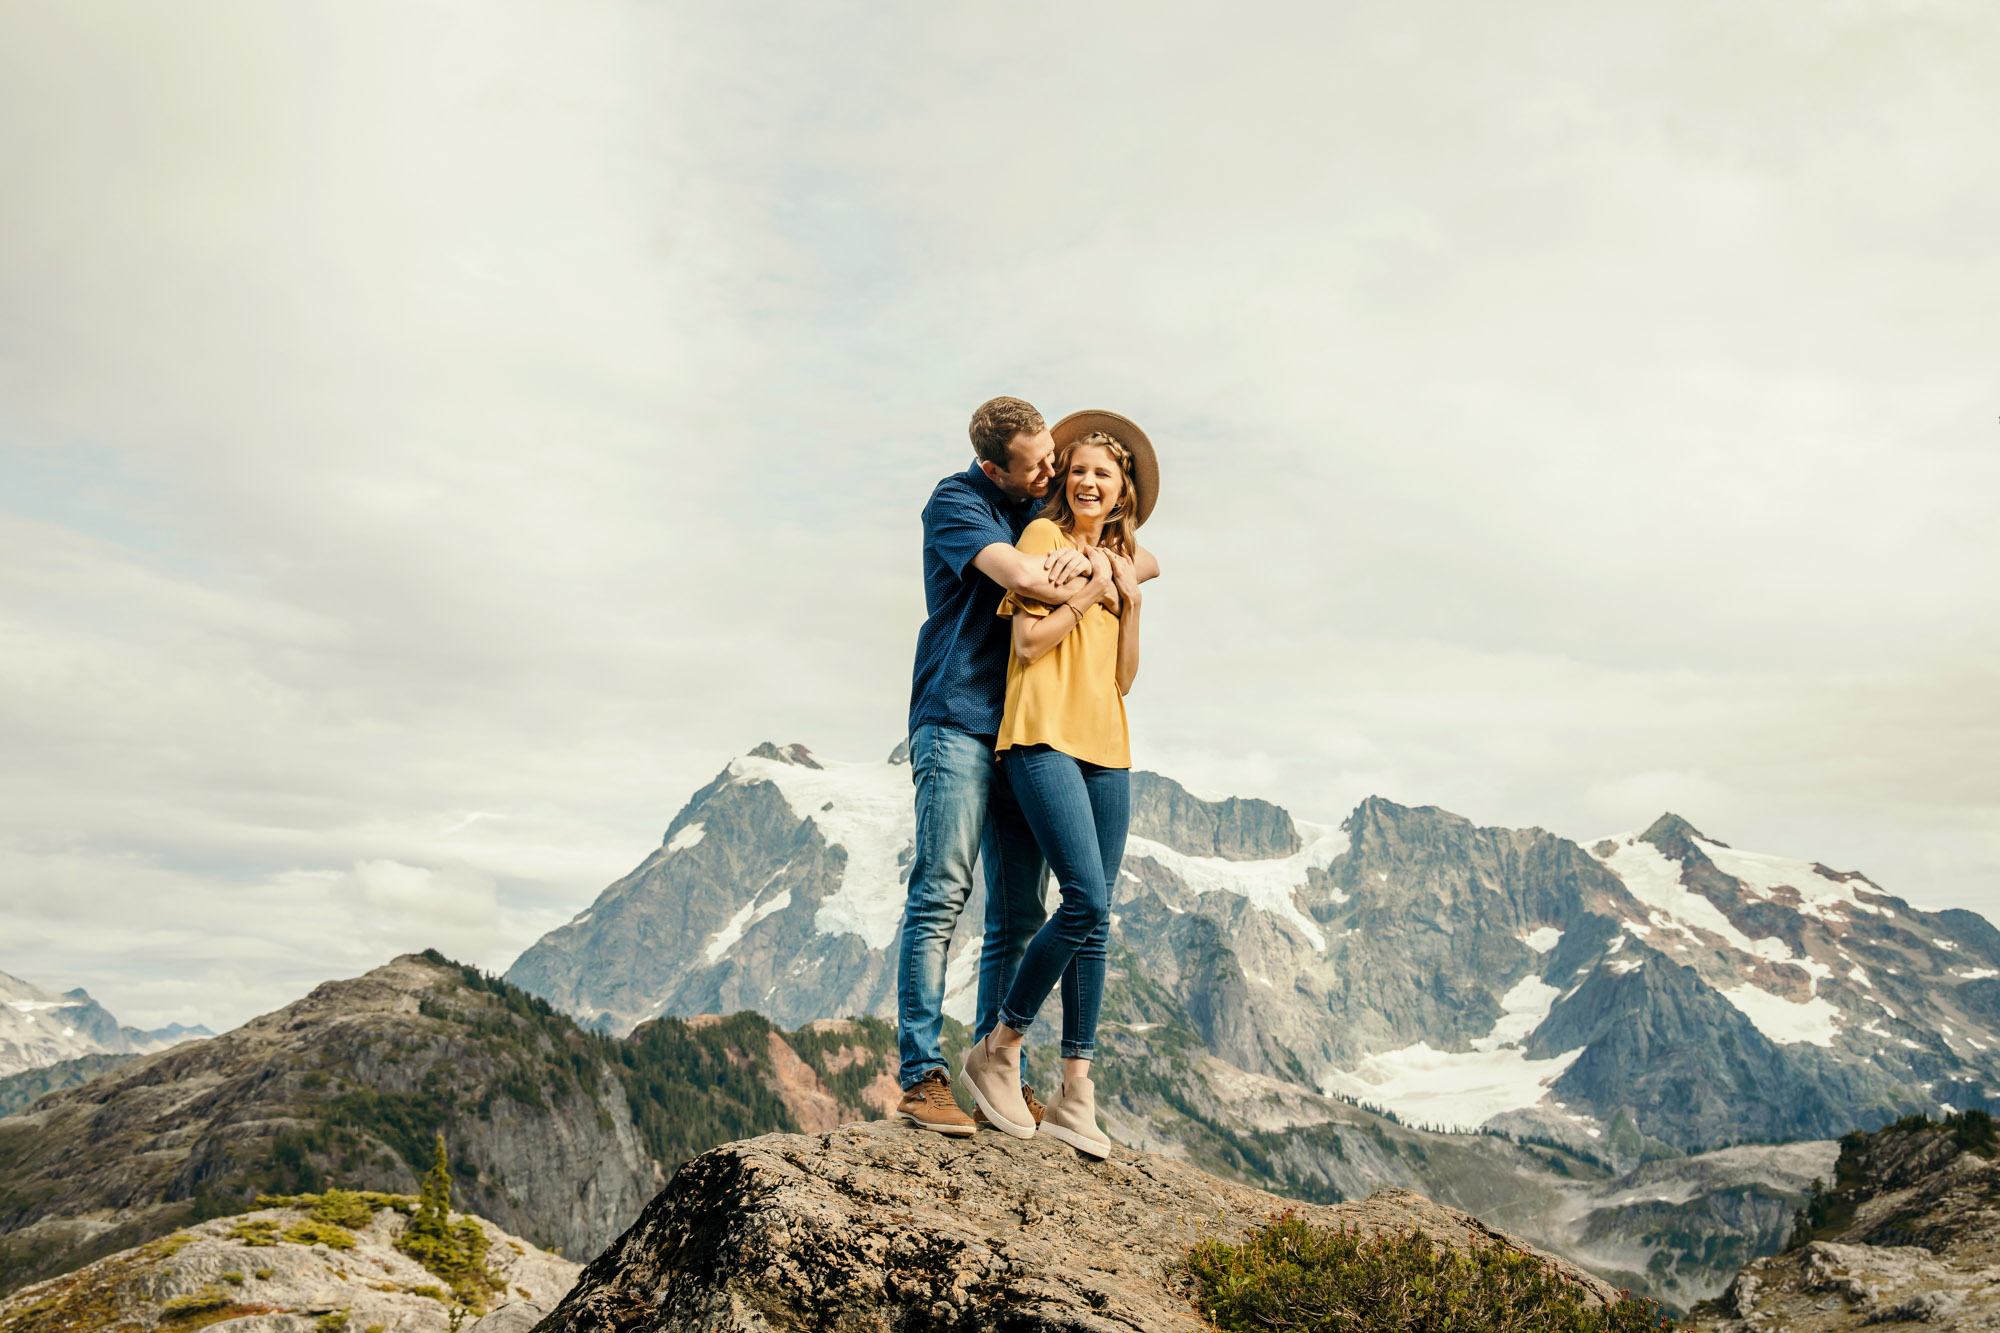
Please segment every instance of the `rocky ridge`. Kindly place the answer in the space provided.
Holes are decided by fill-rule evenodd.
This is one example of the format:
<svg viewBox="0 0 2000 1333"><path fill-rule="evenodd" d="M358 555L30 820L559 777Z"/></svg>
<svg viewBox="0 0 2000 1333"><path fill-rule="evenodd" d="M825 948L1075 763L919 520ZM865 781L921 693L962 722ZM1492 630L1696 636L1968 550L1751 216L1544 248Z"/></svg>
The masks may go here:
<svg viewBox="0 0 2000 1333"><path fill-rule="evenodd" d="M213 1036L206 1027L175 1024L149 1031L122 1025L81 987L60 994L0 971L0 1078L88 1055L133 1055L160 1051L187 1040Z"/></svg>
<svg viewBox="0 0 2000 1333"><path fill-rule="evenodd" d="M0 1333L73 1333L114 1327L133 1333L188 1330L221 1323L233 1333L314 1333L330 1328L402 1333L524 1333L549 1312L574 1282L581 1266L543 1251L479 1218L470 1219L487 1237L486 1269L494 1286L476 1315L457 1301L440 1279L395 1244L410 1223L404 1209L375 1208L365 1223L349 1226L330 1223L308 1206L284 1206L203 1222L0 1299Z"/></svg>
<svg viewBox="0 0 2000 1333"><path fill-rule="evenodd" d="M1497 1243L1534 1253L1526 1243L1407 1191L1385 1190L1360 1203L1302 1205L1213 1177L1167 1157L1122 1152L1095 1163L1045 1138L1018 1142L993 1133L954 1141L881 1123L850 1126L821 1136L772 1136L724 1146L689 1162L618 1243L594 1260L541 1329L545 1333L660 1333L925 1327L940 1330L1195 1330L1202 1326L1171 1270L1198 1236L1240 1241L1252 1228L1290 1210L1321 1226L1347 1225L1367 1233L1416 1228L1453 1247ZM1602 1302L1616 1295L1608 1285L1553 1256L1541 1256Z"/></svg>
<svg viewBox="0 0 2000 1333"><path fill-rule="evenodd" d="M356 979L325 983L303 999L214 1040L135 1059L0 1120L0 1291L64 1271L217 1214L235 1213L263 1194L294 1195L330 1184L393 1193L413 1190L441 1130L452 1145L452 1173L461 1199L515 1234L571 1254L593 1254L626 1226L679 1163L722 1140L777 1130L823 1129L879 1113L892 1092L893 1032L880 1022L825 1022L783 1035L758 1015L652 1022L620 1041L590 1032L516 989L433 955L409 955Z"/></svg>
<svg viewBox="0 0 2000 1333"><path fill-rule="evenodd" d="M1944 1329L2000 1329L2000 1135L1990 1117L1975 1111L1937 1123L1918 1116L1874 1133L1855 1133L1844 1138L1832 1182L1819 1189L1800 1217L1796 1244L1784 1253L1749 1263L1720 1298L1697 1309L1692 1327L1717 1333L1751 1333L1755 1330L1837 1333L1871 1326L1921 1324Z"/></svg>

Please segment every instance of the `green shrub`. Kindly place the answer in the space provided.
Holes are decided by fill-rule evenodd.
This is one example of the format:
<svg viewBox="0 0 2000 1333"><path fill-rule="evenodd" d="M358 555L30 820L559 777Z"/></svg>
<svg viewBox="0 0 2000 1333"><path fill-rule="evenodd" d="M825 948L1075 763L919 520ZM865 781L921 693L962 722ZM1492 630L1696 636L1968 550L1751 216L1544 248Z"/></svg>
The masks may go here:
<svg viewBox="0 0 2000 1333"><path fill-rule="evenodd" d="M162 1304L161 1317L163 1321L179 1321L226 1308L232 1304L232 1298L214 1287L206 1287L196 1293L171 1299Z"/></svg>
<svg viewBox="0 0 2000 1333"><path fill-rule="evenodd" d="M315 1333L343 1333L348 1325L349 1311L344 1309L321 1315L315 1322L314 1327Z"/></svg>
<svg viewBox="0 0 2000 1333"><path fill-rule="evenodd" d="M1497 1244L1459 1251L1418 1232L1387 1233L1370 1237L1349 1229L1325 1229L1287 1216L1253 1234L1242 1246L1206 1239L1193 1247L1179 1269L1196 1284L1201 1311L1224 1333L1433 1333L1628 1333L1672 1326L1654 1303L1622 1298L1609 1307L1591 1308L1585 1289L1536 1257Z"/></svg>
<svg viewBox="0 0 2000 1333"><path fill-rule="evenodd" d="M238 1271L229 1271L220 1274L221 1278L233 1286L242 1286L246 1280L245 1275Z"/></svg>
<svg viewBox="0 0 2000 1333"><path fill-rule="evenodd" d="M259 1195L255 1201L258 1208L298 1208L308 1210L315 1221L353 1229L366 1228L377 1211L393 1211L408 1214L414 1211L417 1201L413 1196L372 1191L355 1191L331 1188L324 1192L295 1195Z"/></svg>
<svg viewBox="0 0 2000 1333"><path fill-rule="evenodd" d="M349 1250L356 1247L357 1241L353 1234L343 1227L313 1220L309 1218L286 1228L281 1232L282 1239L288 1242L307 1246L323 1244L334 1250Z"/></svg>
<svg viewBox="0 0 2000 1333"><path fill-rule="evenodd" d="M502 1285L485 1265L490 1242L478 1221L466 1216L452 1223L449 1209L451 1172L442 1133L436 1136L433 1166L424 1178L418 1204L396 1247L446 1282L455 1301L477 1312L484 1312L486 1299L502 1289Z"/></svg>
<svg viewBox="0 0 2000 1333"><path fill-rule="evenodd" d="M279 1243L279 1223L274 1219L260 1219L245 1219L233 1225L227 1234L231 1238L247 1246L255 1247L274 1246Z"/></svg>
<svg viewBox="0 0 2000 1333"><path fill-rule="evenodd" d="M270 1268L266 1267L264 1268L259 1268L254 1271L253 1276L259 1280L269 1280L273 1275L274 1270Z"/></svg>

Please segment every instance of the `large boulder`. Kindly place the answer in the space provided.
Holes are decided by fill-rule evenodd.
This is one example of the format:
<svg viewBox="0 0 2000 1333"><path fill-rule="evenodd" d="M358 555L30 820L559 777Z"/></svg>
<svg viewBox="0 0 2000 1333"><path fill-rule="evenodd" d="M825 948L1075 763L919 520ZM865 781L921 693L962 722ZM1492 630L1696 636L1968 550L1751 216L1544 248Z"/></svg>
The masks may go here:
<svg viewBox="0 0 2000 1333"><path fill-rule="evenodd" d="M1499 1244L1534 1251L1466 1214L1403 1190L1382 1191L1364 1202L1314 1207L1227 1182L1171 1158L1126 1151L1096 1163L1045 1137L1020 1142L990 1132L957 1140L874 1121L815 1136L772 1135L719 1147L687 1163L626 1234L592 1264L537 1333L831 1330L1196 1330L1202 1325L1172 1269L1200 1236L1234 1240L1287 1210L1323 1225L1347 1224L1371 1233L1414 1228L1455 1247ZM1615 1295L1609 1286L1559 1259L1542 1255L1601 1300Z"/></svg>

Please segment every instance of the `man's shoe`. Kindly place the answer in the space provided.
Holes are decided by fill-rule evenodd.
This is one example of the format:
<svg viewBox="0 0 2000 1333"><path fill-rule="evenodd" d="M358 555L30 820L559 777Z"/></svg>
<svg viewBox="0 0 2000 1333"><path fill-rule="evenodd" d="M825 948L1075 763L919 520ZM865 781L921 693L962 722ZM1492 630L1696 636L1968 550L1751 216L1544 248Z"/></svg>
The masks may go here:
<svg viewBox="0 0 2000 1333"><path fill-rule="evenodd" d="M1030 1085L1023 1081L1021 1088L1023 1098L1036 1125L1039 1126L1042 1122L1045 1110L1044 1104L1038 1100ZM986 1117L984 1111L975 1104L973 1119L976 1124L990 1128L993 1127Z"/></svg>
<svg viewBox="0 0 2000 1333"><path fill-rule="evenodd" d="M1110 1155L1112 1144L1098 1125L1094 1104L1094 1084L1087 1078L1066 1079L1048 1104L1039 1131L1050 1135L1090 1157L1104 1159Z"/></svg>
<svg viewBox="0 0 2000 1333"><path fill-rule="evenodd" d="M960 1109L952 1097L948 1075L942 1070L931 1070L920 1081L904 1091L892 1118L950 1136L971 1136L977 1131L973 1120Z"/></svg>
<svg viewBox="0 0 2000 1333"><path fill-rule="evenodd" d="M1019 1046L1008 1050L994 1050L990 1035L970 1047L962 1067L962 1075L978 1107L994 1127L1013 1137L1030 1139L1036 1132L1036 1126L1022 1094L1019 1072Z"/></svg>

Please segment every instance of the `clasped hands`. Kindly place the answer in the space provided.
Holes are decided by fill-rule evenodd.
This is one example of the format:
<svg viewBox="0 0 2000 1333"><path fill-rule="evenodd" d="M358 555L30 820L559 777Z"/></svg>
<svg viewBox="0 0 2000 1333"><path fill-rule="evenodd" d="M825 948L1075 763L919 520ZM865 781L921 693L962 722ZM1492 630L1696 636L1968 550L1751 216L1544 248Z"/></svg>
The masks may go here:
<svg viewBox="0 0 2000 1333"><path fill-rule="evenodd" d="M1101 601L1113 615L1121 615L1125 606L1138 607L1141 597L1135 565L1131 557L1093 545L1089 550L1061 549L1049 552L1045 560L1045 578L1056 590L1066 595L1065 599L1084 611Z"/></svg>

